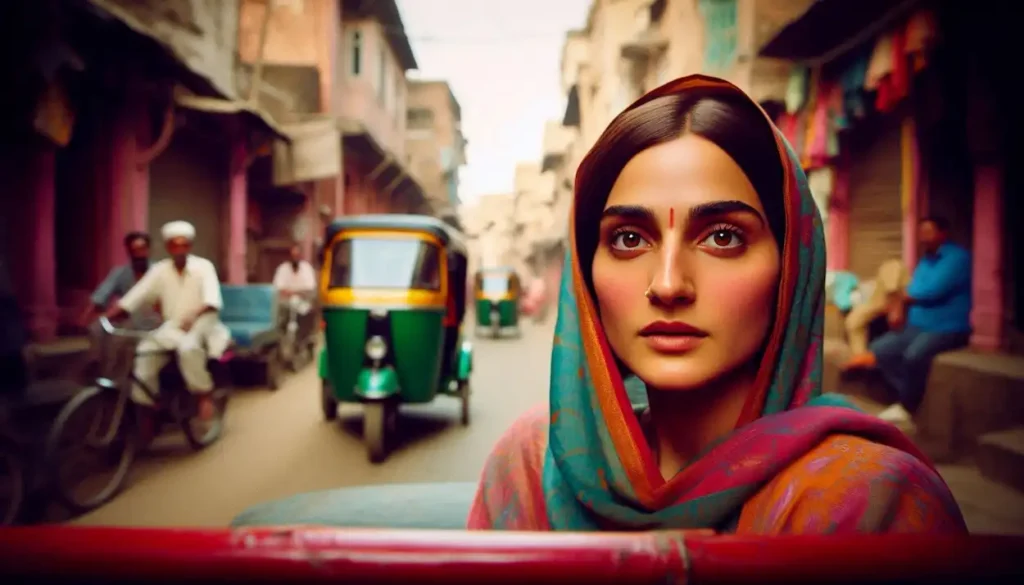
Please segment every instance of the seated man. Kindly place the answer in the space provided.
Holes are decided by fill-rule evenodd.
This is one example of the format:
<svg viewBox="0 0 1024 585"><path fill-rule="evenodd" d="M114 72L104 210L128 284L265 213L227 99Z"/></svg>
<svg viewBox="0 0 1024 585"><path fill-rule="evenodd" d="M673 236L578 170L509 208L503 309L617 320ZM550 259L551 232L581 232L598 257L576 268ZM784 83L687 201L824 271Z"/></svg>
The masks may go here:
<svg viewBox="0 0 1024 585"><path fill-rule="evenodd" d="M215 386L207 367L207 357L218 358L227 348L231 336L218 319L223 300L216 270L211 261L189 254L196 234L194 227L183 220L167 223L161 230L169 258L156 263L107 315L113 319L133 313L141 307L158 299L166 321L138 346L138 352L151 354L137 356L135 363L135 375L152 391L159 391L159 373L170 357L156 352L162 349L175 351L186 388L199 397L200 419L209 420L214 416L214 406L210 393ZM131 396L137 404L152 406L152 402L142 389L135 387Z"/></svg>
<svg viewBox="0 0 1024 585"><path fill-rule="evenodd" d="M949 225L944 218L930 217L919 223L919 241L924 253L905 292L892 304L888 315L891 331L871 343L867 354L852 363L848 369L863 367L877 367L898 395L898 401L878 416L892 422L907 421L923 399L932 359L940 353L965 346L969 342L971 301L971 259L967 250L947 240Z"/></svg>
<svg viewBox="0 0 1024 585"><path fill-rule="evenodd" d="M278 291L285 304L295 308L298 313L303 315L308 313L310 309L309 299L315 294L317 283L315 271L310 263L302 258L302 251L300 245L296 243L291 246L289 260L283 263L277 268L273 280L273 285Z"/></svg>

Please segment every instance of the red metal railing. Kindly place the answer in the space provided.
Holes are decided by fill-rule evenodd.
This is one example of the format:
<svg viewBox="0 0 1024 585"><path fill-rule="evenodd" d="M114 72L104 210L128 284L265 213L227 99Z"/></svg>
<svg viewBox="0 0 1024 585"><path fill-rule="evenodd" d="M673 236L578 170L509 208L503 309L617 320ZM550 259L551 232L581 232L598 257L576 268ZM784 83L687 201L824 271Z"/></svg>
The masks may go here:
<svg viewBox="0 0 1024 585"><path fill-rule="evenodd" d="M671 532L572 534L491 532L360 530L291 527L225 530L180 530L89 528L48 526L0 529L0 582L18 582L29 578L50 581L75 582L226 580L248 582L441 583L448 585L478 583L625 585L680 583L707 584L732 583L802 583L961 582L970 583L1002 582L1024 575L1024 538L991 536L959 537L902 536L868 537L760 537L715 536L706 532Z"/></svg>

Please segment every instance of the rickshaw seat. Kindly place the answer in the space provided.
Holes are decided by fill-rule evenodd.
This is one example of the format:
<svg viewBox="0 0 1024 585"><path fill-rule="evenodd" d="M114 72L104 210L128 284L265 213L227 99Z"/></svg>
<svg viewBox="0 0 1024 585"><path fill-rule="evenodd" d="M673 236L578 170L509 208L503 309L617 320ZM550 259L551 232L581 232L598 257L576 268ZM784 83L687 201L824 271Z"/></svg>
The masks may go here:
<svg viewBox="0 0 1024 585"><path fill-rule="evenodd" d="M220 313L221 320L231 333L233 342L240 350L258 350L273 344L280 338L278 293L272 285L263 284L253 285L222 285L223 308Z"/></svg>
<svg viewBox="0 0 1024 585"><path fill-rule="evenodd" d="M360 486L300 494L250 507L232 520L231 527L287 525L297 524L336 527L371 527L405 529L464 529L477 486L474 482L454 483L392 484Z"/></svg>

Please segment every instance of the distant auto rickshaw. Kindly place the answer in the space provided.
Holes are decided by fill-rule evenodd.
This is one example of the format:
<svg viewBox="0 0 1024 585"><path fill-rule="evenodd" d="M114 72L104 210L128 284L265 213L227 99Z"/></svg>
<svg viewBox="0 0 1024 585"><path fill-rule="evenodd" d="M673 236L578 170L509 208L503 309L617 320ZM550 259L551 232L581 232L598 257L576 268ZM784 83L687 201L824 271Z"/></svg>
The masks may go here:
<svg viewBox="0 0 1024 585"><path fill-rule="evenodd" d="M462 236L446 223L425 215L354 215L333 221L326 229L320 293L324 327L324 347L319 357L319 374L322 381L322 404L324 419L335 420L339 403L362 403L364 411L363 436L370 461L379 463L387 456L389 436L396 430L399 405L430 403L440 393L461 399L461 423L469 424L470 376L472 365L471 343L462 339L461 327L466 307L467 252Z"/></svg>
<svg viewBox="0 0 1024 585"><path fill-rule="evenodd" d="M475 294L476 336L488 335L493 338L499 338L504 332L510 332L517 337L520 333L519 322L519 304L522 288L520 280L514 269L507 267L498 267L478 271L475 278Z"/></svg>

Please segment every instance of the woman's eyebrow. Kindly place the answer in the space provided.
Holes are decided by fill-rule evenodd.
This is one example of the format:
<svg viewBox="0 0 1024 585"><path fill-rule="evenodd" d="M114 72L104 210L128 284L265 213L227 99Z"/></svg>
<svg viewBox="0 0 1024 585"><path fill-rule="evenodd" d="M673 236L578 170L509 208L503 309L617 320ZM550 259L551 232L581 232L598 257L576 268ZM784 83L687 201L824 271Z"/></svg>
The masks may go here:
<svg viewBox="0 0 1024 585"><path fill-rule="evenodd" d="M602 219L612 217L641 222L645 222L656 223L656 218L652 209L643 206L629 205L613 205L605 209L602 214Z"/></svg>
<svg viewBox="0 0 1024 585"><path fill-rule="evenodd" d="M725 200L699 204L692 206L688 212L688 221L693 222L737 212L746 213L753 215L764 225L765 220L761 213L751 206L743 202L736 200Z"/></svg>

